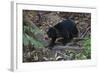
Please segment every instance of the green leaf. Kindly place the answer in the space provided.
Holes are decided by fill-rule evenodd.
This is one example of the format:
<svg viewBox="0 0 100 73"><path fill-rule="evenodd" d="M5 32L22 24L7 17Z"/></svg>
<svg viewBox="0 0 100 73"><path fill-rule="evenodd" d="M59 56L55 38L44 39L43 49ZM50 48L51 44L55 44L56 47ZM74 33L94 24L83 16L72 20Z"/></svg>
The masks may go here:
<svg viewBox="0 0 100 73"><path fill-rule="evenodd" d="M28 45L29 43L29 41L25 33L23 36L23 43L24 45Z"/></svg>

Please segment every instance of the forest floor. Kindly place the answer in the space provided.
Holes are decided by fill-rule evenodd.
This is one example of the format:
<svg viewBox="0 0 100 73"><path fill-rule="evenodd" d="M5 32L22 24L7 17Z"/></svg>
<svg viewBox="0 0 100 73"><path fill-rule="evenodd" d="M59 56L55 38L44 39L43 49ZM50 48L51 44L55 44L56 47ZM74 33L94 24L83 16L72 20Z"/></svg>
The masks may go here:
<svg viewBox="0 0 100 73"><path fill-rule="evenodd" d="M26 32L23 32L23 37L24 35L26 36L27 34L27 37L24 37L23 40L23 62L36 62L47 61L51 61L68 60L79 60L90 59L91 57L91 14L89 13L83 13L67 12L58 12L42 11L37 11L27 10L23 10L23 27L25 28L22 30ZM48 40L43 39L48 35L46 33L49 27L51 27L64 20L67 20L65 19L70 19L76 24L76 28L77 27L79 32L78 37L74 38L73 39L72 41L68 43L64 46L59 42L56 39L56 44L52 49L51 51L47 46L50 42L50 39Z"/></svg>

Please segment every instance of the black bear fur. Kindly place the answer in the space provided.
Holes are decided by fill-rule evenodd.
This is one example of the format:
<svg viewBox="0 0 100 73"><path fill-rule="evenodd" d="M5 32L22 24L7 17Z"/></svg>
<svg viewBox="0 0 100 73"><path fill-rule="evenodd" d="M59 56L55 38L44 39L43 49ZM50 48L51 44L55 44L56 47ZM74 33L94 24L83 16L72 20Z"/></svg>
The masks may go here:
<svg viewBox="0 0 100 73"><path fill-rule="evenodd" d="M73 38L78 36L78 29L76 27L75 23L69 19L68 20L64 20L61 22L52 27L49 28L47 32L48 37L52 39L51 40L49 47L53 47L55 44L56 39L61 37L62 39L63 37L62 42L63 46L64 45L73 39Z"/></svg>

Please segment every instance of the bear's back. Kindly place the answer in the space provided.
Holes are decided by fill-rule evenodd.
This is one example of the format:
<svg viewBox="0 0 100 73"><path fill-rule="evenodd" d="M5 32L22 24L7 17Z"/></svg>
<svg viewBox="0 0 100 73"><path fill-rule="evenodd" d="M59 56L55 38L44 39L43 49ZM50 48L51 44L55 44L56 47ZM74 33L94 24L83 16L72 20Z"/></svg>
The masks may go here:
<svg viewBox="0 0 100 73"><path fill-rule="evenodd" d="M65 20L62 22L61 23L62 28L66 30L67 28L68 31L72 31L74 29L75 25L74 21L73 23L70 19L66 20Z"/></svg>

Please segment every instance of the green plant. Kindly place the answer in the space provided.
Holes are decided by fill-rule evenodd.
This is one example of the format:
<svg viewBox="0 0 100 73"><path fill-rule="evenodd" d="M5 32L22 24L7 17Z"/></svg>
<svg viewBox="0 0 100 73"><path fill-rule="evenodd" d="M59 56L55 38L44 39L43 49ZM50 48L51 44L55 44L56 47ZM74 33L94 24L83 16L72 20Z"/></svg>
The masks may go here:
<svg viewBox="0 0 100 73"><path fill-rule="evenodd" d="M91 38L88 36L84 38L85 40L83 42L84 49L81 53L77 54L76 53L75 59L80 59L81 60L86 59L90 59L91 57Z"/></svg>
<svg viewBox="0 0 100 73"><path fill-rule="evenodd" d="M29 43L36 48L44 48L47 44L43 41L41 37L43 36L44 32L43 31L39 31L41 30L37 27L34 27L30 26L27 22L27 26L26 24L23 24L23 43L25 46L30 44Z"/></svg>

